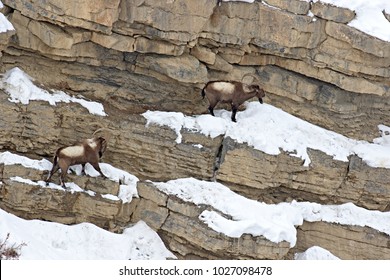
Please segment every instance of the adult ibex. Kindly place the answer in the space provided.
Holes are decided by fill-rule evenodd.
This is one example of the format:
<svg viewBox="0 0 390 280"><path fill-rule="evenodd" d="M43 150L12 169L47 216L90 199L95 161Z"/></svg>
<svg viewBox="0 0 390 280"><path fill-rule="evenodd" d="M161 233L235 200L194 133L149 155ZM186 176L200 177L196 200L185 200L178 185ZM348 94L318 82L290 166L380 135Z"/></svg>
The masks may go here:
<svg viewBox="0 0 390 280"><path fill-rule="evenodd" d="M214 108L219 102L226 103L230 103L232 110L232 116L231 118L233 122L236 122L236 114L239 106L247 100L256 96L261 104L263 103L262 97L265 97L265 94L258 84L247 84L242 82L232 81L211 81L206 84L202 90L202 94L203 98L206 96L209 102L208 111L209 109L210 114L214 116ZM251 75L253 74L245 74L242 80L243 80L245 76Z"/></svg>
<svg viewBox="0 0 390 280"><path fill-rule="evenodd" d="M107 137L95 136L97 132L101 131L103 129L99 129L93 133L93 138L87 139L82 140L78 142L71 146L63 147L60 148L56 151L53 162L53 166L46 180L47 185L54 173L61 169L60 181L63 188L66 188L64 180L67 173L69 167L73 165L80 164L82 165L82 173L85 174L85 164L89 163L99 172L102 177L107 178L102 172L99 165L99 159L101 158L107 147Z"/></svg>

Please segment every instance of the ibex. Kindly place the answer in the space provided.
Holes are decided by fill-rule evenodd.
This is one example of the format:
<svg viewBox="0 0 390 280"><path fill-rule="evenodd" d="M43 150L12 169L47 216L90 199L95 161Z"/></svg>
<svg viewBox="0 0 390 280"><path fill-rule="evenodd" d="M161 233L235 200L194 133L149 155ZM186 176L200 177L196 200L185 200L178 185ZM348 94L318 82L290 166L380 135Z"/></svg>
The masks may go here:
<svg viewBox="0 0 390 280"><path fill-rule="evenodd" d="M63 188L66 188L64 180L67 173L69 167L73 165L80 164L82 165L82 174L85 174L85 164L89 163L99 172L102 177L107 178L102 172L99 165L99 159L101 158L107 147L107 142L106 137L95 137L95 135L98 130L93 133L94 138L86 139L82 140L71 146L63 147L60 148L56 151L53 162L53 166L46 180L47 185L54 173L61 169L60 181Z"/></svg>
<svg viewBox="0 0 390 280"><path fill-rule="evenodd" d="M214 116L214 107L220 102L227 103L231 103L232 113L231 120L236 123L236 114L239 106L247 100L256 96L261 104L264 103L262 99L265 95L264 91L256 84L246 84L241 82L233 81L211 81L206 84L202 90L202 97L207 96L209 103L208 109L210 114ZM247 75L246 73L243 78Z"/></svg>

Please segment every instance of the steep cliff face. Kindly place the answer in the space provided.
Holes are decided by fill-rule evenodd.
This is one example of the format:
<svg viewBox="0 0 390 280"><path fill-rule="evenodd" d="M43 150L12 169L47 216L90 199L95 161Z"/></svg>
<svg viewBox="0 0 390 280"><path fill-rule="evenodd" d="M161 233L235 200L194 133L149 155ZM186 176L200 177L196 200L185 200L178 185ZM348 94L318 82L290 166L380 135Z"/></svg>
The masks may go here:
<svg viewBox="0 0 390 280"><path fill-rule="evenodd" d="M115 108L131 113L147 109L175 110L190 113L200 113L205 111L205 104L199 101L199 89L207 80L220 78L240 80L244 72L256 73L268 94L266 101L302 118L348 136L370 140L377 134L376 125L389 117L388 111L390 50L389 43L370 36L347 25L355 16L353 11L334 7L320 2L292 1L287 7L283 1L268 1L271 7L260 2L248 3L229 2L217 7L215 1L100 1L77 4L76 9L73 2L53 1L34 1L32 6L28 1L3 1L10 9L6 11L18 34L4 55L2 70L16 62L41 81L54 86L62 85L75 92L81 92L87 97L104 101Z"/></svg>
<svg viewBox="0 0 390 280"><path fill-rule="evenodd" d="M182 129L183 141L179 144L175 142L177 136L171 128L152 125L146 126L146 119L139 114L149 110L176 111L188 114L206 113L207 102L201 100L200 91L206 81L217 79L238 80L247 72L255 74L267 93L264 101L303 119L352 138L370 141L378 135L378 124L390 124L390 43L373 37L347 25L355 16L355 12L319 2L295 1L256 1L251 4L240 2L225 2L220 6L209 0L173 0L87 1L76 4L72 1L46 1L2 0L5 6L2 10L16 30L0 33L0 73L18 66L47 87L103 103L107 116L92 115L77 104L59 104L54 107L38 100L27 105L10 103L4 89L0 89L1 125L0 150L9 150L33 156L51 156L59 145L67 145L77 139L88 136L99 127L109 127L116 132L109 145L105 160L145 180L162 181L185 177L221 181L237 192L252 199L275 203L292 200L316 202L326 204L351 202L371 210L389 211L390 177L389 169L368 167L359 157L351 155L348 162L337 161L318 150L309 150L313 163L308 167L302 166L302 161L285 153L270 155L221 136L213 138ZM316 243L328 248L341 258L390 258L387 235L362 227L353 228L320 222L304 223L298 230L298 245L292 249L285 243L276 244L259 237L244 236L236 240L215 232L198 221L199 208L162 193L144 182L140 183L140 198L129 204L47 190L42 194L39 187L26 188L10 179L17 170L4 168L0 206L27 218L38 218L69 223L89 221L114 231L130 222L142 219L153 225L173 251L183 258L290 258L293 252L306 249ZM359 243L359 253L355 257L347 251ZM376 243L367 239L369 235L379 236L380 242ZM26 203L31 195L42 203ZM29 173L24 175L40 179L43 175ZM116 194L115 184L106 186ZM260 251L251 251L256 243ZM96 179L89 185L102 184ZM55 207L65 201L63 209ZM328 241L319 232L331 237Z"/></svg>

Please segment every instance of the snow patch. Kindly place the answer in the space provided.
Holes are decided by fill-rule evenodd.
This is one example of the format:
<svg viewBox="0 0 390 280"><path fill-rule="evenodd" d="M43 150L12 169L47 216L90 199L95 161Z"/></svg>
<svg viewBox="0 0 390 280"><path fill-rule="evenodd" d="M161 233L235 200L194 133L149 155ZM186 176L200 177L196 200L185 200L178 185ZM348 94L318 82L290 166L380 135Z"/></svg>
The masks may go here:
<svg viewBox="0 0 390 280"><path fill-rule="evenodd" d="M157 234L142 221L124 230L122 234L118 234L107 231L89 223L83 223L70 226L52 222L47 222L36 220L26 220L19 218L0 209L0 240L4 240L7 234L10 233L9 244L16 244L27 243L21 250L20 260L130 260L163 260L169 258L174 259L176 258L165 246Z"/></svg>
<svg viewBox="0 0 390 280"><path fill-rule="evenodd" d="M295 260L340 260L340 259L327 250L318 246L313 246L306 250L305 252L301 253L296 253L294 257Z"/></svg>
<svg viewBox="0 0 390 280"><path fill-rule="evenodd" d="M390 42L390 23L385 17L382 11L387 11L385 12L390 13L390 1L386 0L317 0L301 0L308 2L319 2L331 4L338 7L347 8L355 12L356 16L348 25L357 29L365 33L378 38L384 41ZM255 0L221 0L224 2L242 2L253 3ZM267 1L261 1L263 4L272 8L277 8L270 5L265 2ZM310 11L308 15L309 16L314 16ZM317 19L313 17L313 22Z"/></svg>
<svg viewBox="0 0 390 280"><path fill-rule="evenodd" d="M68 96L65 92L56 90L51 93L45 90L40 88L33 84L33 78L28 75L17 67L15 67L5 73L0 81L0 89L3 89L9 96L9 102L20 103L27 105L31 101L38 100L45 101L54 106L60 102L69 103L71 102L79 104L88 110L92 114L102 116L106 116L103 105L100 103L79 98Z"/></svg>

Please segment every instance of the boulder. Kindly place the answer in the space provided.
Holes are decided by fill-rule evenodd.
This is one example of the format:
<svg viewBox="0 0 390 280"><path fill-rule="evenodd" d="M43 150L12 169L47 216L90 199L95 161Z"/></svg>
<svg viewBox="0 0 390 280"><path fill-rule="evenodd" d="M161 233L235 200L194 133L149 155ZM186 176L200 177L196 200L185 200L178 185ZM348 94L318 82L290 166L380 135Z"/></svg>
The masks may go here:
<svg viewBox="0 0 390 280"><path fill-rule="evenodd" d="M71 95L103 103L107 117L90 115L85 108L73 103L50 106L44 101L34 101L27 105L11 103L0 88L0 149L50 159L57 148L90 136L98 127L108 127L116 131L102 160L136 175L142 180L164 181L184 177L193 177L206 180L217 179L235 191L250 198L275 203L283 201L313 201L325 204L351 202L372 210L389 211L389 169L370 168L356 156L350 156L348 163L337 161L319 151L309 149L312 165L303 167L301 160L283 153L273 157L220 136L213 139L182 129L182 141L178 144L176 132L169 128L146 124L146 120L140 114L148 110L175 111L189 115L207 113L207 102L201 99L200 90L208 80L239 80L248 72L257 75L266 93L264 101L308 121L352 138L371 141L377 137L377 127L389 120L390 70L390 42L381 41L346 24L355 17L355 12L319 2L269 0L250 3L230 1L220 6L211 0L166 1L146 0L114 1L2 0L5 5L4 13L16 29L0 33L0 73L18 66L46 88L66 91ZM16 174L39 180L44 174L14 166L2 168L3 180L0 207L24 217L57 221L69 224L86 221L114 230L140 219L145 219L181 258L290 258L295 249L304 250L313 245L322 245L342 258L352 259L350 252L357 248L357 258L387 258L386 237L370 229L306 222L299 228L297 248L289 249L287 243L275 244L262 238L246 235L234 240L213 231L198 220L200 208L157 192L149 184L140 184L141 199L128 204L82 193L71 193L28 185L9 179ZM96 178L68 176L94 192L118 192L117 185ZM387 19L389 11L382 11Z"/></svg>

